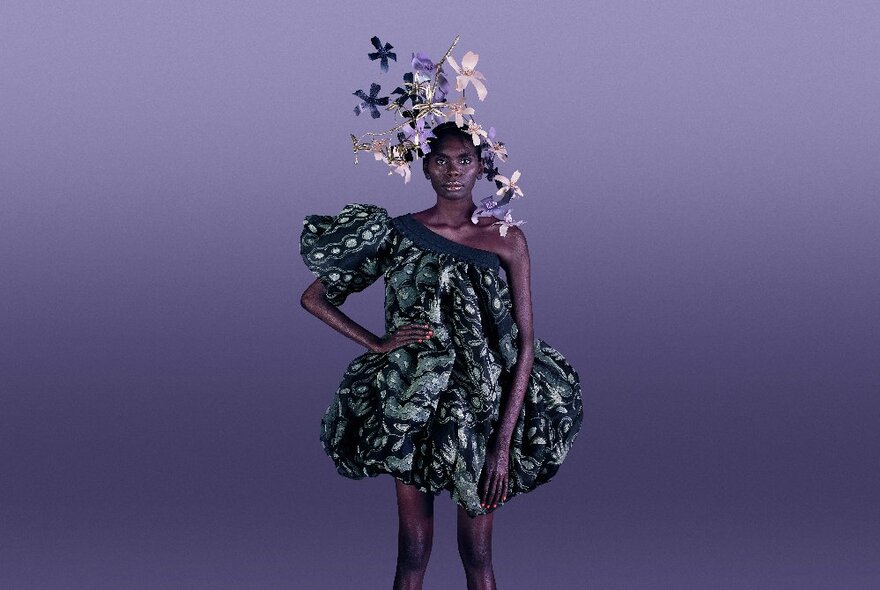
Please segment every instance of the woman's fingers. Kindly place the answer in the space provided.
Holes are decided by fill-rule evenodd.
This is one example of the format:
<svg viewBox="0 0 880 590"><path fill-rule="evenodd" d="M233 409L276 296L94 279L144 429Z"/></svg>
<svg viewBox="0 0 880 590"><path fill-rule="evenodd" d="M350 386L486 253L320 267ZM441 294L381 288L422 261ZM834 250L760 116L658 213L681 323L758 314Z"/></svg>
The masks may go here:
<svg viewBox="0 0 880 590"><path fill-rule="evenodd" d="M415 334L424 333L424 329L418 330L420 329L410 326L402 326L395 329L394 333L400 336L407 336Z"/></svg>
<svg viewBox="0 0 880 590"><path fill-rule="evenodd" d="M422 325L416 325L411 324L407 325L401 326L394 330L394 334L405 335L419 335L423 337L428 334L432 334L434 332L430 328L426 328Z"/></svg>
<svg viewBox="0 0 880 590"><path fill-rule="evenodd" d="M408 332L417 333L422 335L429 334L433 333L433 330L426 324L408 324L400 329L406 329Z"/></svg>
<svg viewBox="0 0 880 590"><path fill-rule="evenodd" d="M495 508L498 504L498 474L493 472L492 477L492 482L489 488L489 494L486 500L487 505L488 503L488 508Z"/></svg>
<svg viewBox="0 0 880 590"><path fill-rule="evenodd" d="M426 339L432 336L433 332L427 324L410 324L413 326L414 332L421 340Z"/></svg>
<svg viewBox="0 0 880 590"><path fill-rule="evenodd" d="M427 332L432 330L429 325L420 323L408 323L410 324L405 324L399 327L398 330L408 330L422 332Z"/></svg>
<svg viewBox="0 0 880 590"><path fill-rule="evenodd" d="M433 331L425 324L418 324L412 323L398 327L394 332L395 343L399 345L421 342L433 335Z"/></svg>

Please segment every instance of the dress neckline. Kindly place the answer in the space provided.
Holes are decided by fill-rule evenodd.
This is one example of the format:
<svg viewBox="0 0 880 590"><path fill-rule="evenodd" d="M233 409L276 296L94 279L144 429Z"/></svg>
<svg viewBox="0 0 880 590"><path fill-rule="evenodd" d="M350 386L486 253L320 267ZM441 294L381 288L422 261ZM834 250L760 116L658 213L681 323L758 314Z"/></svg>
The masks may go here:
<svg viewBox="0 0 880 590"><path fill-rule="evenodd" d="M412 213L407 213L392 220L399 229L412 240L422 246L435 250L451 254L467 260L476 264L496 270L500 267L500 259L497 254L488 250L477 248L459 243L435 232L413 217Z"/></svg>

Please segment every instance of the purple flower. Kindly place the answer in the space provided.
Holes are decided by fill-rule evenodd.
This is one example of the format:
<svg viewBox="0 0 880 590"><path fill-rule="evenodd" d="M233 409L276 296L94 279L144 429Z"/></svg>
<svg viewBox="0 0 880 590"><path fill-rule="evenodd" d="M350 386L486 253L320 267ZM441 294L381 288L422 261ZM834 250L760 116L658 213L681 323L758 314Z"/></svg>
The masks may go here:
<svg viewBox="0 0 880 590"><path fill-rule="evenodd" d="M522 220L517 221L513 221L511 213L512 213L512 209L508 209L505 214L505 218L500 221L493 224L494 225L500 225L499 231L501 236L505 238L508 228L521 225L526 222Z"/></svg>
<svg viewBox="0 0 880 590"><path fill-rule="evenodd" d="M429 153L429 147L427 141L427 136L428 132L424 129L425 121L423 118L416 120L416 127L414 127L410 124L403 127L404 135L406 139L411 141L419 146L424 154Z"/></svg>
<svg viewBox="0 0 880 590"><path fill-rule="evenodd" d="M435 65L429 57L425 53L420 52L412 54L412 68L417 71L432 73Z"/></svg>
<svg viewBox="0 0 880 590"><path fill-rule="evenodd" d="M433 79L434 71L436 64L425 54L420 52L412 55L412 66L415 71L425 73L431 79ZM446 77L443 69L441 66L437 80L437 87L435 91L434 100L438 102L444 101L449 92L450 88L449 83Z"/></svg>

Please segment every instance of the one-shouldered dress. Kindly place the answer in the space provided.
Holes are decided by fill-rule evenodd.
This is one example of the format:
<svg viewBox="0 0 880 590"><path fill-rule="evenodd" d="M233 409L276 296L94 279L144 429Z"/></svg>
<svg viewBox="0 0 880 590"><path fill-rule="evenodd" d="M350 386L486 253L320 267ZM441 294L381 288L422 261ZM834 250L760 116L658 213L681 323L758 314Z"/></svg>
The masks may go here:
<svg viewBox="0 0 880 590"><path fill-rule="evenodd" d="M490 436L500 421L500 400L509 390L517 357L517 330L509 288L499 273L500 260L496 253L459 244L432 231L408 214L392 218L386 209L372 204L350 203L337 215L310 215L304 218L299 250L306 265L325 286L328 302L339 307L349 294L363 290L383 275L385 279L385 330L413 322L431 325L433 337L383 353L366 352L351 361L321 421L320 442L340 474L353 480L387 474L434 496L445 490L471 517L488 513L480 505L479 484ZM551 481L580 431L583 415L579 375L563 356L543 340L536 338L530 378L511 442L507 501Z"/></svg>

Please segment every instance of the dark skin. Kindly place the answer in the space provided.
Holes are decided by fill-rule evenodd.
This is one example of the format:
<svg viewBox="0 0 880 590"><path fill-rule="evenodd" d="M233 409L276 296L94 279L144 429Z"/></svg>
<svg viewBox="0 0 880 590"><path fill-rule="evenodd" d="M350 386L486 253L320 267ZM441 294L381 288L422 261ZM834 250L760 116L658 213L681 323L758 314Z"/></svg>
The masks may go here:
<svg viewBox="0 0 880 590"><path fill-rule="evenodd" d="M518 357L510 389L502 394L499 422L490 439L479 486L481 505L488 510L488 514L472 517L459 505L457 518L459 551L464 565L468 590L496 588L491 561L491 541L494 510L500 501L506 500L511 439L527 387L534 359L534 345L530 280L530 259L525 234L516 226L508 228L507 236L501 237L494 217L481 217L475 225L470 220L475 208L471 189L482 176L477 150L468 136L448 135L436 141L423 163L423 171L436 193L436 205L411 216L430 230L452 241L497 254L511 290L514 316L518 329ZM421 588L431 549L433 533L433 495L395 479L400 523L398 538L398 558L394 590ZM432 333L426 324L406 324L379 337L360 325L327 301L324 286L316 279L301 296L302 306L337 331L373 352L382 353L431 337Z"/></svg>

